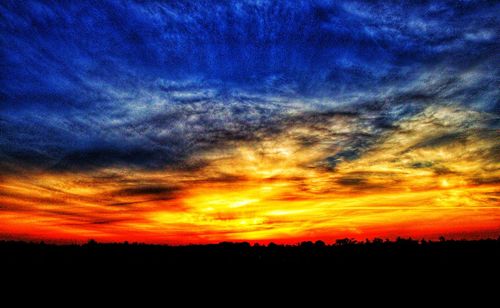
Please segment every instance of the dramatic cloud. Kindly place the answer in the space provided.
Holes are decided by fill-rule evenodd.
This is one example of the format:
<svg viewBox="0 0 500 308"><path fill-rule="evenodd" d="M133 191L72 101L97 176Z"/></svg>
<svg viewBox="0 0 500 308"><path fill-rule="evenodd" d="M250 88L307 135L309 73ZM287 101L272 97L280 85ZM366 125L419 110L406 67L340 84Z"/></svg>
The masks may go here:
<svg viewBox="0 0 500 308"><path fill-rule="evenodd" d="M465 234L500 232L498 184L500 180L500 115L498 1L443 1L417 2L381 1L237 1L231 2L209 1L93 1L57 3L50 1L1 1L0 6L0 220L0 235L65 240L93 237L108 240L134 239L155 242L197 242L246 239L258 240L405 235L433 237L440 233Z"/></svg>

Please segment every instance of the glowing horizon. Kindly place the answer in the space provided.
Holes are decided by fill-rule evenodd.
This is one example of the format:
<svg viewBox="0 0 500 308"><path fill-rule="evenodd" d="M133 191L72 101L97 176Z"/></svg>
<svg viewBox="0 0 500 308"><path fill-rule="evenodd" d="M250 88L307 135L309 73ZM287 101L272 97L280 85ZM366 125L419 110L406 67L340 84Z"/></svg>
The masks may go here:
<svg viewBox="0 0 500 308"><path fill-rule="evenodd" d="M138 242L179 244L236 241L291 243L306 240L319 240L411 237L415 239L500 237L500 130L497 41L497 5L468 4L465 14L459 6L444 4L389 7L357 1L328 6L312 0L293 4L243 1L211 7L179 1L172 4L156 3L58 5L35 1L18 5L8 1L0 5L2 50L8 55L3 61L9 79L3 77L0 110L0 238L62 242L84 242L91 238L101 242ZM236 17L229 29L230 20L218 15ZM70 28L82 36L75 39ZM8 40L13 48L5 51ZM254 25L260 19L262 29Z"/></svg>

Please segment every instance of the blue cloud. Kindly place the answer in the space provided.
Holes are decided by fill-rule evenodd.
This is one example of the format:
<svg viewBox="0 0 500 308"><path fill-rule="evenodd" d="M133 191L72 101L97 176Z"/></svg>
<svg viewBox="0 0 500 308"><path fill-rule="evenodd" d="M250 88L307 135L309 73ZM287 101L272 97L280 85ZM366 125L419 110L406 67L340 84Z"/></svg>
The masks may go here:
<svg viewBox="0 0 500 308"><path fill-rule="evenodd" d="M371 131L371 135L352 134L341 157L348 159L360 155L384 130L393 129L395 122L418 112L430 104L457 104L481 111L499 114L498 61L498 15L500 4L496 1L432 1L426 2L358 1L340 2L318 1L194 1L149 1L125 2L103 1L68 2L36 1L1 1L0 8L1 73L0 78L0 156L9 167L17 161L45 167L72 168L74 157L93 156L97 167L113 164L153 167L182 163L193 153L234 140L250 140L282 130L298 120L289 118L287 111L304 108L318 113L354 110ZM290 101L301 101L300 107ZM142 153L132 158L129 153Z"/></svg>

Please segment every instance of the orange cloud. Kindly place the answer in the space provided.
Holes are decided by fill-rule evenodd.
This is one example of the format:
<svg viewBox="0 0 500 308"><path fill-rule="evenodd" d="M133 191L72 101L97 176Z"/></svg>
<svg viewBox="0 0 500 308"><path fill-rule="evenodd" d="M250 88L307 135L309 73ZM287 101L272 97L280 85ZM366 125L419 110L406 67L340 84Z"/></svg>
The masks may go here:
<svg viewBox="0 0 500 308"><path fill-rule="evenodd" d="M481 128L479 118L485 115L469 110L431 107L416 116L396 124L398 128L387 132L354 158L341 157L332 165L328 165L328 158L342 150L338 145L343 135L360 129L355 122L341 115L318 127L292 125L278 135L245 142L236 142L227 147L202 153L191 159L207 161L207 166L195 171L156 170L152 171L112 168L89 172L37 172L4 176L0 184L0 234L5 238L40 239L58 241L84 241L91 238L103 241L134 241L164 243L201 243L231 240L294 242L307 239L331 240L345 236L359 238L409 236L418 238L445 235L464 237L500 234L500 161L487 154L499 148L498 132Z"/></svg>

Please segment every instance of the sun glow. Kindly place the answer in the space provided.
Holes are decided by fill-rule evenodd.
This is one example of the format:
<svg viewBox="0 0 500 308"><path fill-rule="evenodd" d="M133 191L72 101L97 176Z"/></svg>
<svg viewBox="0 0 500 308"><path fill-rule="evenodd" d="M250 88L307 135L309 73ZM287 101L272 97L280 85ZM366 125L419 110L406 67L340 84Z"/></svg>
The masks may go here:
<svg viewBox="0 0 500 308"><path fill-rule="evenodd" d="M298 142L313 132L306 129L292 129L270 140L263 140L259 143L235 145L231 150L205 152L196 158L211 162L197 172L163 171L125 172L119 169L102 170L98 178L92 175L68 173L64 174L46 173L33 174L28 178L8 177L0 184L3 191L0 232L15 234L36 234L43 238L69 239L132 240L177 243L239 240L292 242L303 239L349 237L361 238L377 236L436 236L442 234L466 234L472 232L489 232L500 228L499 188L494 180L500 175L498 165L476 159L479 153L492 144L472 136L468 138L466 152L462 144L446 143L441 140L429 142L437 131L421 127L429 124L422 114L409 121L399 124L405 129L386 136L384 140L356 159L340 159L331 165L325 164L332 152L330 142L311 143L306 146ZM138 188L126 186L129 182L143 184ZM436 114L445 117L448 113L440 109ZM328 140L328 130L322 138ZM119 182L107 179L120 178ZM455 112L454 117L463 115Z"/></svg>

